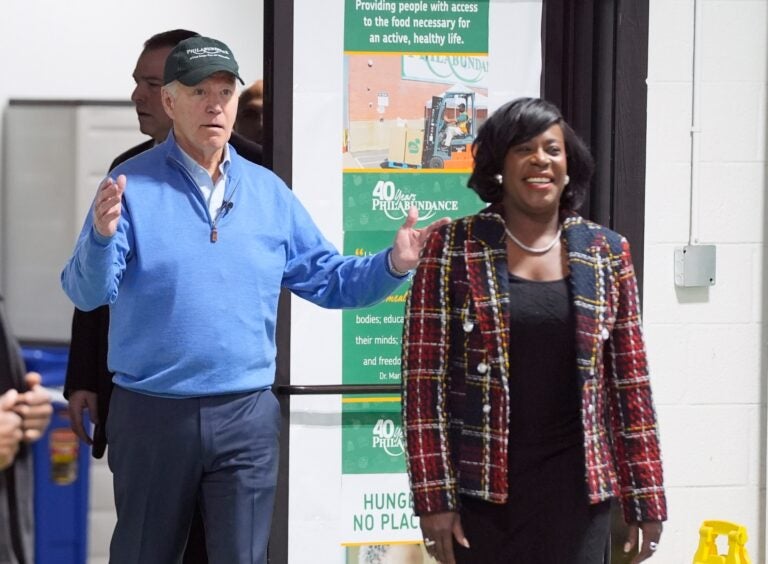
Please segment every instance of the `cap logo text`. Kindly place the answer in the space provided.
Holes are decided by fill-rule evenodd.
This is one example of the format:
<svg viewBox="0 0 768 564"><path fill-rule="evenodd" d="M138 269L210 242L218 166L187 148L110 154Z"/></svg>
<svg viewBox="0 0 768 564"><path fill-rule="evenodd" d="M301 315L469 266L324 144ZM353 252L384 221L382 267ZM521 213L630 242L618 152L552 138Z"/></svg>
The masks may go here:
<svg viewBox="0 0 768 564"><path fill-rule="evenodd" d="M187 49L186 52L190 60L193 60L198 58L213 57L218 57L230 60L230 54L227 50L216 47L202 47L200 48Z"/></svg>

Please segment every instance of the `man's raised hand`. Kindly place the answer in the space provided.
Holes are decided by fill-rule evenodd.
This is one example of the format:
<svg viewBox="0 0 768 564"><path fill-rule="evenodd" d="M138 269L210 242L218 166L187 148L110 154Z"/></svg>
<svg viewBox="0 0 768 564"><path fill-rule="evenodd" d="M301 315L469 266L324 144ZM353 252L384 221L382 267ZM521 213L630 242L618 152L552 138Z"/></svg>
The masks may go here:
<svg viewBox="0 0 768 564"><path fill-rule="evenodd" d="M111 237L116 233L117 227L122 211L122 197L126 184L126 179L125 175L119 175L116 181L109 176L100 184L95 201L93 209L93 219L94 227L99 234L105 237Z"/></svg>

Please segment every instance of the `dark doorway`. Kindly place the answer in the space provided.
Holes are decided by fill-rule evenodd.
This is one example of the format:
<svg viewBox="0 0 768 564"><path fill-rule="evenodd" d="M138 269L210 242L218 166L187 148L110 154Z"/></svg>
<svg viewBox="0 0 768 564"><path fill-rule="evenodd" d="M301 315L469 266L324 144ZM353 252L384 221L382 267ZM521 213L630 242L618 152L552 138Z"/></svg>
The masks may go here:
<svg viewBox="0 0 768 564"><path fill-rule="evenodd" d="M597 164L596 172L588 202L581 211L586 216L621 233L630 241L638 280L642 288L645 188L648 28L649 0L544 0L542 26L543 65L542 76L542 96L560 106L566 119L590 145Z"/></svg>

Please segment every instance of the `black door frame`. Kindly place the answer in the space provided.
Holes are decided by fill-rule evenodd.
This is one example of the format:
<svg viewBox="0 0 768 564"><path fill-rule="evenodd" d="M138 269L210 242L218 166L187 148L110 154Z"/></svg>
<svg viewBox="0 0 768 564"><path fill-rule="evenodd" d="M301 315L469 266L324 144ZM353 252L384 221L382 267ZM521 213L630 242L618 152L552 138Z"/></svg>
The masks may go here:
<svg viewBox="0 0 768 564"><path fill-rule="evenodd" d="M293 0L264 0L264 114L263 145L265 166L273 171L291 188L292 183L293 109L293 55L294 33ZM286 564L288 560L288 512L290 429L290 394L277 394L281 413L281 428L278 481L268 554L268 561L273 564ZM290 315L291 311L290 294L284 290L280 297L276 334L277 351L275 389L290 385Z"/></svg>
<svg viewBox="0 0 768 564"><path fill-rule="evenodd" d="M542 96L560 106L566 119L591 147L597 163L596 173L588 201L582 211L587 216L622 233L631 241L636 274L642 289L644 246L645 182L649 0L543 0L542 27L543 64L541 90ZM264 163L290 186L292 181L294 0L264 0ZM288 563L288 502L290 394L277 394L281 405L282 427L279 477L268 559L274 564ZM290 298L285 292L281 297L278 319L276 389L289 389L291 383L290 360Z"/></svg>

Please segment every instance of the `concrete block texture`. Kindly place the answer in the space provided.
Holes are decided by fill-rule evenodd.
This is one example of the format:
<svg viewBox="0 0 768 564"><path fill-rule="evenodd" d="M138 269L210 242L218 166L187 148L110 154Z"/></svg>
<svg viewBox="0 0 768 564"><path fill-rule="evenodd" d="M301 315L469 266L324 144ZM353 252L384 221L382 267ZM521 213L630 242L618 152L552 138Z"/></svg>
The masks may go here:
<svg viewBox="0 0 768 564"><path fill-rule="evenodd" d="M758 487L758 484L750 484L751 468L760 466L757 445L749 445L749 427L759 421L760 411L758 406L735 405L731 406L705 405L701 406L658 406L662 453L664 461L665 483L670 488L738 487ZM681 508L685 513L689 509ZM677 513L670 510L670 515Z"/></svg>
<svg viewBox="0 0 768 564"><path fill-rule="evenodd" d="M709 324L736 323L749 323L754 321L755 311L760 307L754 285L762 283L755 276L755 269L760 269L760 262L755 260L755 254L761 247L757 245L743 244L717 244L716 281L715 286L682 288L674 285L674 248L686 245L685 239L676 244L646 245L644 271L644 319L646 324L658 323ZM652 223L653 219L648 215L648 221ZM718 241L708 241L710 245Z"/></svg>

